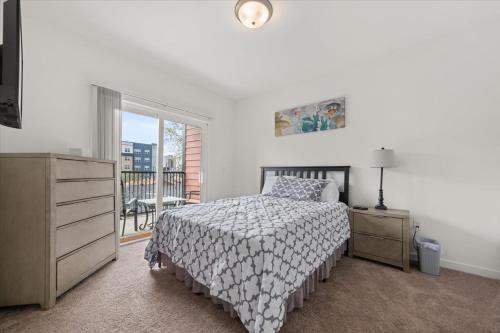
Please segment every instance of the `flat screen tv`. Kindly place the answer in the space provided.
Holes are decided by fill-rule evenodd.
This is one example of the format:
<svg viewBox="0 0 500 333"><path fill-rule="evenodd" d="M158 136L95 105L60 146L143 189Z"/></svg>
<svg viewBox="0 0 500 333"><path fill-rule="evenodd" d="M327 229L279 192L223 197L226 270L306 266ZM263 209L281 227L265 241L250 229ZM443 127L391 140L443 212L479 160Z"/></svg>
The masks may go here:
<svg viewBox="0 0 500 333"><path fill-rule="evenodd" d="M22 41L21 15L20 0L8 0L3 3L3 45L0 46L0 124L15 128L21 128L22 110L22 90L23 84L22 80L23 72Z"/></svg>

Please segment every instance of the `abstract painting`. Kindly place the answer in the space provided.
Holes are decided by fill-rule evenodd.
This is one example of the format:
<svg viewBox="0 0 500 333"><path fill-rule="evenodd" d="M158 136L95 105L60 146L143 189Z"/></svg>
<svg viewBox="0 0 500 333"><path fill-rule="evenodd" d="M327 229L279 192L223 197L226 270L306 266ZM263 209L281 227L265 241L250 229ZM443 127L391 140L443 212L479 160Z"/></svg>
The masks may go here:
<svg viewBox="0 0 500 333"><path fill-rule="evenodd" d="M296 107L282 111L275 112L275 136L281 136L331 130L345 127L345 97L340 97L319 102L299 107Z"/></svg>

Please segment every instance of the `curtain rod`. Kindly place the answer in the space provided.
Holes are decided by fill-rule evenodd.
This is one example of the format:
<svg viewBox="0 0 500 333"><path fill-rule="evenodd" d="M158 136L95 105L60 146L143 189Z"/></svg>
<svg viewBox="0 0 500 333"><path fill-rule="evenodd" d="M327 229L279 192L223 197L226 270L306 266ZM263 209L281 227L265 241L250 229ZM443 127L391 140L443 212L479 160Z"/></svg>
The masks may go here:
<svg viewBox="0 0 500 333"><path fill-rule="evenodd" d="M170 108L175 110L194 115L196 116L205 118L205 119L210 121L211 117L206 115L194 112L177 107L172 106L152 99L147 98L133 94L123 91L118 91L123 94L131 97L136 98L149 102L154 103L161 106ZM116 90L117 89L110 88L99 84L91 83L91 85L96 87L100 87L112 90Z"/></svg>

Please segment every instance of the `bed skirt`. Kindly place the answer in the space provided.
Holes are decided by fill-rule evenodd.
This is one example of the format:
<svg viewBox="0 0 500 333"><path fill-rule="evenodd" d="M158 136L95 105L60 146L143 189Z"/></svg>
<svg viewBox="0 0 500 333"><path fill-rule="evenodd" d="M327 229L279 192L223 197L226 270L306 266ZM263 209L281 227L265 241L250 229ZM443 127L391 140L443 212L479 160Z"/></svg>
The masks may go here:
<svg viewBox="0 0 500 333"><path fill-rule="evenodd" d="M290 295L287 300L287 312L303 308L304 300L308 299L316 290L319 282L329 279L333 273L332 268L336 266L336 262L341 258L347 247L347 241L346 241L310 275L299 288ZM165 254L159 252L160 261L167 271L175 275L177 280L184 282L185 286L191 289L193 293L202 294L206 297L211 299L213 303L222 305L223 309L230 314L233 319L238 316L233 307L233 305L214 296L211 296L208 287L204 286L193 279L186 270L172 263L171 259ZM286 321L286 312L284 319Z"/></svg>

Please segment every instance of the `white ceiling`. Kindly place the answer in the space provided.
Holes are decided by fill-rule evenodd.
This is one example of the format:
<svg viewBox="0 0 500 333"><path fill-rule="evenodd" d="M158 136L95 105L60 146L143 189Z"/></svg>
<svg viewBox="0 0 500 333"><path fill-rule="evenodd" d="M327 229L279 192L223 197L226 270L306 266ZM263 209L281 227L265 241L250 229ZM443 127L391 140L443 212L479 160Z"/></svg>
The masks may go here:
<svg viewBox="0 0 500 333"><path fill-rule="evenodd" d="M359 2L315 1L283 1L271 0L274 7L273 17L263 28L256 30L245 29L234 16L234 6L237 0L217 1L36 1L23 1L24 8L41 19L115 49L122 54L141 60L225 97L236 100L259 94L271 89L314 78L399 49L487 20L500 19L500 2L406 2L384 1Z"/></svg>

